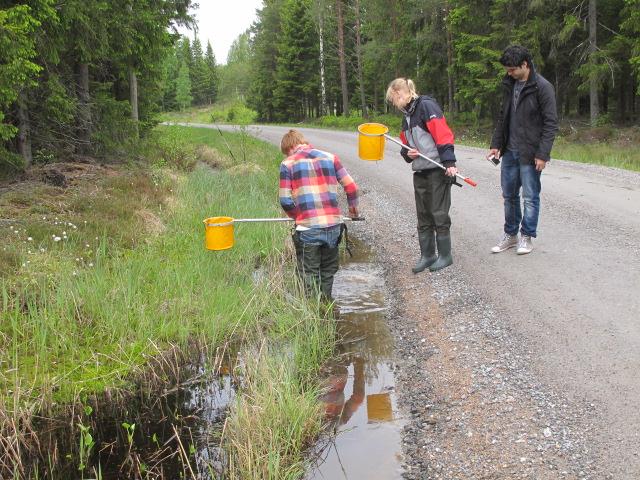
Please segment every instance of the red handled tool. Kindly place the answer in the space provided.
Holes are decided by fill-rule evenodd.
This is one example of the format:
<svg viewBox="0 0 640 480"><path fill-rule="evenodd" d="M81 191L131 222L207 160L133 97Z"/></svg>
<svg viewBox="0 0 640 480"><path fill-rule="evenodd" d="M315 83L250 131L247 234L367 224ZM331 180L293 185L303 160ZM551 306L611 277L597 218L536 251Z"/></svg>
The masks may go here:
<svg viewBox="0 0 640 480"><path fill-rule="evenodd" d="M464 176L457 172L455 176L461 179L468 184L474 187L477 187L477 182L468 177ZM443 165L419 152L418 151L418 155L434 164L441 169L446 170L446 169ZM392 137L386 134L383 134L385 138L407 149L411 149L412 148L406 145Z"/></svg>

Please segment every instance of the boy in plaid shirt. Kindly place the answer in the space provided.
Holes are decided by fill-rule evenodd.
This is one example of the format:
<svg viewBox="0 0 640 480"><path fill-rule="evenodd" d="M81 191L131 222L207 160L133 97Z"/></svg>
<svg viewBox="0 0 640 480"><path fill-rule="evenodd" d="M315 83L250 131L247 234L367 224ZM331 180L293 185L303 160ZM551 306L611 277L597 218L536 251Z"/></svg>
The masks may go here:
<svg viewBox="0 0 640 480"><path fill-rule="evenodd" d="M336 155L313 148L299 131L291 130L281 139L281 150L287 157L280 166L279 200L283 209L288 216L296 220L296 229L293 238L296 251L298 272L303 280L306 294L315 294L319 292L327 299L331 299L333 279L339 265L339 255L338 244L340 240L343 224L337 196L337 184L341 185L347 196L350 217L358 217L358 187Z"/></svg>

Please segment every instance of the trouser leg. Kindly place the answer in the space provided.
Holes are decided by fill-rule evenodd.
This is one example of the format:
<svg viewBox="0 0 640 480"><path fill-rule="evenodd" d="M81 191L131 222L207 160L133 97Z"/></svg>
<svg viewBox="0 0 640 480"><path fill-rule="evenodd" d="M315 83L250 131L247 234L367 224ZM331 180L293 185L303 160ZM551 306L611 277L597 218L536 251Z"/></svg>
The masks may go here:
<svg viewBox="0 0 640 480"><path fill-rule="evenodd" d="M540 205L541 179L541 172L536 171L534 164L520 165L520 176L522 185L523 207L523 214L521 226L521 234L533 237L537 237L537 226L539 217Z"/></svg>
<svg viewBox="0 0 640 480"><path fill-rule="evenodd" d="M335 274L336 274L339 268L339 246L331 247L327 245L323 245L320 250L321 256L320 276L321 282L321 292L325 298L330 300L332 297L332 288Z"/></svg>
<svg viewBox="0 0 640 480"><path fill-rule="evenodd" d="M520 174L520 165L519 158L510 151L506 151L503 157L501 165L501 185L504 204L504 232L509 235L513 236L517 235L522 218L520 202L520 189L521 185Z"/></svg>

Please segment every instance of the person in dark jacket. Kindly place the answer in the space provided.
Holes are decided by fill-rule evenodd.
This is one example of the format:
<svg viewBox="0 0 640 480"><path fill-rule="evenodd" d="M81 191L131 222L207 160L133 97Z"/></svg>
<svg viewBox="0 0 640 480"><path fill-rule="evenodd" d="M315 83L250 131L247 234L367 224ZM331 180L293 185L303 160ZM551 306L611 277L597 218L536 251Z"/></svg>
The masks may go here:
<svg viewBox="0 0 640 480"><path fill-rule="evenodd" d="M558 127L555 93L552 85L535 70L531 55L525 47L513 45L505 49L499 61L504 66L506 73L502 83L504 88L501 111L495 128L487 158L502 159L501 172L501 185L504 202L504 233L500 241L492 249L492 253L499 253L517 245L517 254L527 254L533 250L532 238L536 238L540 207L541 173L550 160L550 154ZM520 190L522 186L523 210L520 205Z"/></svg>
<svg viewBox="0 0 640 480"><path fill-rule="evenodd" d="M430 96L417 94L413 80L398 77L389 84L385 98L403 113L402 130L400 136L402 143L410 147L401 149L401 154L405 161L412 164L414 191L418 224L417 228L421 255L417 263L412 269L415 274L428 268L432 271L437 271L452 264L450 228L451 224L449 213L451 202L451 185L457 172L454 150L454 136L448 125L441 109L435 99ZM441 164L443 169L419 156L418 152Z"/></svg>

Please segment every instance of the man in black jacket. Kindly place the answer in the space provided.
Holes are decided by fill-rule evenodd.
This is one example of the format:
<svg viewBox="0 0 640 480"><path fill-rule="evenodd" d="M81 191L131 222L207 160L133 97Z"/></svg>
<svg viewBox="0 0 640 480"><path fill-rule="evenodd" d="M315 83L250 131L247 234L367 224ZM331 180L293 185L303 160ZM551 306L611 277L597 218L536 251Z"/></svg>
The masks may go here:
<svg viewBox="0 0 640 480"><path fill-rule="evenodd" d="M528 254L533 250L532 238L536 237L540 205L541 173L550 159L550 153L558 127L554 87L535 70L530 53L523 46L513 45L505 49L499 61L507 71L503 81L504 92L501 111L491 142L490 152L486 158L502 159L501 174L501 184L504 201L505 220L503 238L491 249L495 254L517 246L517 254ZM520 188L521 186L524 208L522 212L520 205ZM518 230L521 234L518 240Z"/></svg>

